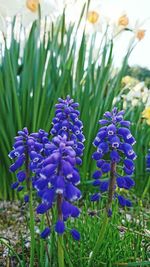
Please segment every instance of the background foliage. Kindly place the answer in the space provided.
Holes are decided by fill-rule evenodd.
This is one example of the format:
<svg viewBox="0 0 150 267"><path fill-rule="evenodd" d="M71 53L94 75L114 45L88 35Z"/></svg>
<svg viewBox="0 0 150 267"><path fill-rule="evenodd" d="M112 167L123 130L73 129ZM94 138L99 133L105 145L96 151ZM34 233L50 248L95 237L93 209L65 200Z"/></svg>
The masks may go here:
<svg viewBox="0 0 150 267"><path fill-rule="evenodd" d="M80 20L78 26L66 26L65 21L65 16L62 16L55 25L51 24L49 30L40 33L39 22L34 22L30 31L29 35L25 35L24 42L21 38L22 27L20 26L17 31L19 37L15 39L15 19L11 29L11 37L9 42L4 37L4 43L1 44L2 50L0 65L0 135L1 142L0 151L0 182L1 180L0 195L1 198L10 199L15 198L14 193L10 188L10 184L16 179L8 170L10 164L10 160L7 155L11 149L14 137L20 129L26 126L31 131L36 131L40 128L49 131L51 127L51 121L54 114L54 105L57 101L57 97L65 97L68 93L79 102L80 106L81 118L84 124L84 133L86 138L83 165L81 169L81 184L87 184L91 179L91 175L94 166L91 157L93 150L92 142L99 127L98 122L104 112L111 109L114 104L115 97L119 95L121 91L121 82L122 78L129 70L127 63L130 54L134 46L133 43L130 44L120 69L114 74L113 58L114 39L108 38L107 29L100 41L98 48L95 53L95 34L89 39L83 28L82 37L80 41L76 37L77 33L78 35ZM136 163L136 172L135 177L136 181L137 191L141 193L146 183L145 164L145 156L147 151L149 140L149 130L146 124L141 121L141 112L144 108L140 102L137 108L130 106L127 109L127 116L132 122L132 132L137 141L135 149L138 156ZM122 99L116 105L122 108ZM45 19L44 30L47 26L47 22Z"/></svg>

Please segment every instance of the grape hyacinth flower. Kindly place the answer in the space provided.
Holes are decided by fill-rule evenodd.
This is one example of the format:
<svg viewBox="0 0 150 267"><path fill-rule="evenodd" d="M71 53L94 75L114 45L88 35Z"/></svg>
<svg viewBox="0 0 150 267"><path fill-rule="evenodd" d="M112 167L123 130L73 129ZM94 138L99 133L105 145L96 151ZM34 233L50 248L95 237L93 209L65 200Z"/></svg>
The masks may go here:
<svg viewBox="0 0 150 267"><path fill-rule="evenodd" d="M38 175L40 169L40 165L43 161L45 157L45 153L48 153L46 149L45 148L46 144L50 142L48 138L48 133L41 129L37 133L33 133L29 135L28 129L25 127L22 131L18 131L18 136L15 137L15 142L13 146L13 150L8 154L10 158L15 160L15 164L14 162L10 167L10 171L15 173L18 169L17 176L17 181L11 185L12 189L17 189L18 192L22 191L24 188L25 183L24 182L25 180L27 186L27 190L29 191L31 184L32 181L34 185L34 180L37 178L33 176L31 181L31 174L32 172ZM29 199L27 195L24 198L25 202L28 202Z"/></svg>
<svg viewBox="0 0 150 267"><path fill-rule="evenodd" d="M13 149L9 154L10 158L15 160L15 164L14 162L10 167L10 171L13 172L19 171L17 173L17 179L18 181L12 184L12 188L17 189L18 192L22 191L22 189L24 189L26 183L28 194L25 194L24 199L25 202L29 202L29 209L30 217L29 221L31 238L30 251L30 266L34 265L35 240L34 231L34 224L35 226L34 217L34 213L32 195L32 183L34 184L32 176L31 176L33 171L37 176L40 170L36 167L39 167L41 163L42 164L44 157L45 150L45 146L49 141L47 137L48 134L44 132L46 131L41 130L40 129L38 133L34 133L30 136L28 130L29 129L25 128L21 131L17 131L19 136L15 137L15 142L13 148ZM49 232L48 228L47 230L46 228L45 232L41 233L41 237L45 237Z"/></svg>
<svg viewBox="0 0 150 267"><path fill-rule="evenodd" d="M149 149L147 154L146 157L146 169L149 173L150 171L150 149Z"/></svg>
<svg viewBox="0 0 150 267"><path fill-rule="evenodd" d="M102 192L108 191L108 197L107 210L108 216L111 216L111 210L112 202L113 198L118 198L118 201L121 206L131 206L131 202L119 194L118 193L118 188L124 189L128 190L134 186L134 182L131 177L134 171L134 162L136 155L133 149L133 145L135 144L135 140L130 131L130 122L123 119L124 111L118 112L116 107L110 112L105 112L104 119L100 120L99 122L101 126L93 143L97 150L98 151L94 152L92 158L96 160L96 164L98 169L93 173L94 180L93 185L99 188L100 191L91 197L91 201L95 201L99 200L101 196L100 192ZM105 179L101 179L104 174Z"/></svg>
<svg viewBox="0 0 150 267"><path fill-rule="evenodd" d="M9 153L9 157L16 161L10 166L9 170L12 172L14 172L18 171L16 177L17 175L17 181L11 185L12 189L17 189L18 192L22 191L24 188L23 182L26 181L26 185L29 192L30 186L30 171L29 166L30 160L30 156L35 149L34 146L35 146L35 142L34 138L29 135L28 130L27 128L22 129L24 130L18 131L18 136L14 137L15 141L13 146L13 150ZM26 202L28 200L27 196L26 198Z"/></svg>
<svg viewBox="0 0 150 267"><path fill-rule="evenodd" d="M75 152L76 152L76 159L78 165L82 164L82 162L80 156L82 156L84 147L83 143L85 140L85 138L82 131L83 125L82 121L80 120L79 119L80 112L76 109L79 105L80 104L73 102L75 101L69 97L71 96L67 96L66 100L59 98L58 101L59 103L55 105L56 110L55 115L53 119L53 126L51 130L51 135L55 136L59 135L62 136L66 135L68 140L72 140L74 143L73 147Z"/></svg>
<svg viewBox="0 0 150 267"><path fill-rule="evenodd" d="M56 109L55 116L53 120L53 126L50 133L53 137L50 143L46 145L47 153L48 155L42 163L42 167L39 174L39 179L36 180L34 185L38 192L38 196L40 197L42 201L37 208L37 213L41 214L45 213L52 208L55 203L57 207L57 221L54 228L56 232L60 235L62 235L66 229L65 222L69 217L75 218L79 216L80 210L72 203L76 201L81 198L81 193L77 186L80 182L80 176L78 171L77 166L82 164L81 156L83 155L83 151L84 147L83 143L85 139L82 131L83 125L79 118L79 111L75 109L78 107L78 103L74 103L73 99L68 96L65 100L61 99L58 99L59 103L55 105ZM69 231L75 240L80 240L80 235L77 230L73 229ZM47 227L42 236L47 237L50 232ZM48 233L47 235L44 233Z"/></svg>
<svg viewBox="0 0 150 267"><path fill-rule="evenodd" d="M146 156L146 170L148 174L146 186L145 186L142 196L142 200L144 198L147 193L148 191L149 193L150 183L150 179L149 175L150 171L150 150L149 148Z"/></svg>

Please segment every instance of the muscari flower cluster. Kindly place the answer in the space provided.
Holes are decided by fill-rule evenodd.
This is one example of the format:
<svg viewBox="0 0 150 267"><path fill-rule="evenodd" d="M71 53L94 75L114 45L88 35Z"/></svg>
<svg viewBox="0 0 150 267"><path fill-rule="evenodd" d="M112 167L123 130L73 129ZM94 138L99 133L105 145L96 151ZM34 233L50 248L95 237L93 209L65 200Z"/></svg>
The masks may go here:
<svg viewBox="0 0 150 267"><path fill-rule="evenodd" d="M148 150L148 152L146 156L146 169L149 173L150 171L150 150Z"/></svg>
<svg viewBox="0 0 150 267"><path fill-rule="evenodd" d="M28 130L25 126L24 130L18 131L18 135L14 139L15 141L13 146L13 150L9 153L9 157L16 161L10 166L9 170L12 172L16 172L17 170L17 181L15 182L11 185L12 189L16 189L19 193L21 191L27 187L27 191L29 191L31 184L32 186L31 172L36 170L37 174L39 170L36 167L38 162L42 162L43 158L43 154L45 151L45 144L49 142L48 138L48 134L44 130L40 129L38 133L34 133L30 135L29 134ZM25 203L29 201L29 197L28 194L24 196Z"/></svg>
<svg viewBox="0 0 150 267"><path fill-rule="evenodd" d="M135 140L130 131L130 122L123 119L124 111L118 112L116 107L110 112L106 112L104 115L104 119L100 120L99 122L101 126L93 143L93 144L97 149L97 151L93 153L93 159L96 160L96 164L98 168L93 174L94 181L93 185L99 188L100 192L99 192L91 196L91 201L98 201L102 195L99 193L103 192L110 191L110 183L112 172L115 178L115 181L112 189L113 191L113 197L118 198L118 201L121 206L131 206L131 202L127 199L117 193L117 188L129 189L134 186L134 182L131 177L134 171L134 162L136 155L133 149L133 145L135 144ZM106 175L106 179L101 179L102 175Z"/></svg>
<svg viewBox="0 0 150 267"><path fill-rule="evenodd" d="M37 213L42 214L48 211L56 202L58 214L58 219L55 225L55 231L59 234L63 234L66 227L64 222L70 217L74 218L79 216L80 211L77 207L73 205L73 202L81 198L81 193L77 186L80 182L80 177L78 169L77 170L76 165L81 165L82 163L81 157L83 153L84 146L83 144L84 140L84 136L82 132L83 127L82 123L79 119L79 111L75 109L78 107L78 103L74 103L73 99L67 96L66 100L58 99L59 103L55 105L56 109L55 116L53 120L53 126L50 133L53 135L51 142L47 143L45 146L48 155L41 163L40 161L36 168L40 170L37 174L34 182L34 186L37 190L38 194L42 201L37 208ZM80 240L80 235L76 229L72 229L70 232L75 240ZM41 238L46 238L50 233L50 225L41 233Z"/></svg>

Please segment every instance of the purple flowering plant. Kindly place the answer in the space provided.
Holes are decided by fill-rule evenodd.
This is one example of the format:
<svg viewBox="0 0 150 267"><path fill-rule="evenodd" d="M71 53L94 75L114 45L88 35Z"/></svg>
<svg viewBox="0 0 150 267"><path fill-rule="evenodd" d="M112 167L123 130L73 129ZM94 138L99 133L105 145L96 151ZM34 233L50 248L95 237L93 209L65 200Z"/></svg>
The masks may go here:
<svg viewBox="0 0 150 267"><path fill-rule="evenodd" d="M104 236L106 229L108 221L108 217L111 217L112 213L112 205L113 199L118 199L119 204L123 207L127 206L128 208L132 205L130 200L127 199L121 194L122 190L128 190L132 188L135 184L134 180L131 177L134 172L135 167L134 164L134 160L136 159L136 155L133 149L133 145L135 144L135 140L130 131L130 121L126 121L124 118L124 111L119 111L115 106L111 112L105 112L103 119L99 120L99 123L101 126L94 140L93 144L96 148L96 150L91 157L96 161L97 170L93 174L93 185L98 188L98 192L91 196L91 201L99 201L103 192L108 192L108 198L106 206L106 211L104 215L103 227L101 228L91 257L88 266L92 266L93 259L97 253ZM101 178L104 176L104 179Z"/></svg>
<svg viewBox="0 0 150 267"><path fill-rule="evenodd" d="M57 99L59 103L55 105L56 110L55 112L55 116L53 119L53 125L50 133L52 137L51 141L45 145L46 152L47 156L43 161L38 163L35 169L40 170L35 176L33 184L34 188L36 188L38 195L41 199L41 203L37 206L37 213L42 214L47 213L54 205L56 202L57 210L57 220L55 224L55 230L59 235L63 234L66 228L65 221L70 217L74 218L79 216L80 210L72 203L81 198L81 193L77 186L80 182L80 176L78 171L77 166L82 164L81 156L83 155L83 151L84 147L83 143L85 139L82 131L83 125L79 118L79 112L76 108L78 107L78 103L75 103L68 95L65 100L61 99ZM74 239L79 240L80 236L76 229L72 229L70 232ZM50 226L40 234L42 238L46 238L50 233Z"/></svg>
<svg viewBox="0 0 150 267"><path fill-rule="evenodd" d="M31 254L31 261L33 261L34 256L33 252L35 243L34 236L34 220L32 196L32 191L35 190L38 202L40 201L36 209L37 214L46 214L47 219L49 216L49 210L53 208L56 210L57 218L55 225L50 225L50 219L47 220L48 225L41 233L41 238L45 239L49 236L53 227L58 234L58 261L63 261L62 236L65 230L67 230L65 223L70 217L74 218L78 217L80 213L80 209L75 205L73 203L81 198L81 193L77 186L80 182L80 175L77 166L82 164L82 157L84 148L83 144L85 140L82 130L84 126L79 118L80 112L76 109L80 104L73 102L75 101L68 96L65 100L59 98L58 102L55 106L56 110L52 128L50 134L52 137L50 141L48 137L48 133L41 129L36 133L29 134L28 129L24 128L22 131L18 131L18 135L13 146L13 150L9 153L9 157L15 161L10 167L10 172L17 172L17 181L12 184L12 189L15 189L19 192L23 190L26 192L24 198L25 202L30 202L30 215L31 245L32 249ZM69 230L72 237L76 240L80 240L80 233L74 228ZM60 266L63 263L59 263Z"/></svg>
<svg viewBox="0 0 150 267"><path fill-rule="evenodd" d="M83 122L79 119L80 113L77 109L79 105L67 95L66 99L59 98L58 102L55 106L55 116L52 121L52 127L49 134L41 129L37 132L29 134L28 129L24 128L22 131L18 131L18 135L15 139L13 150L9 153L9 157L15 162L10 166L10 172L16 172L17 181L12 184L12 188L19 192L24 190L24 198L25 202L29 202L30 214L31 251L30 263L32 267L34 261L35 241L34 231L35 223L34 219L33 192L37 204L36 209L37 214L41 214L45 215L46 220L43 225L41 234L40 235L42 239L46 239L50 235L53 230L57 233L58 251L58 260L59 266L64 266L63 235L65 231L69 231L74 240L80 240L80 234L75 228L71 229L67 227L66 221L70 218L77 218L80 214L80 210L74 202L78 201L81 197L81 192L78 187L80 180L80 176L78 168L82 163L82 159L84 147ZM113 199L118 199L119 204L124 207L130 207L132 203L121 194L123 190L128 190L134 186L134 181L131 177L134 172L134 161L136 157L133 147L135 140L130 131L130 122L124 119L124 111L118 112L117 108L113 108L112 112L105 112L104 119L99 121L101 126L93 142L96 149L92 156L96 163L97 169L93 174L93 184L99 191L91 196L91 201L99 201L102 193L108 192L108 199L106 207L106 214L104 226L101 230L94 248L92 256L89 262L89 266L92 266L93 257L97 254L97 249L104 236L108 219L112 213L112 205ZM53 211L50 216L49 210ZM146 161L149 162L149 156Z"/></svg>
<svg viewBox="0 0 150 267"><path fill-rule="evenodd" d="M18 131L18 136L15 137L14 140L13 150L9 154L10 158L15 161L10 167L9 170L14 173L16 171L17 181L11 185L12 189L16 189L18 193L19 192L24 191L24 201L29 202L30 218L30 231L31 235L30 258L30 265L33 266L34 258L35 241L34 228L35 224L34 219L34 210L32 196L33 186L32 186L34 178L31 175L35 173L38 174L40 170L36 168L38 163L43 161L45 154L45 146L47 142L49 144L48 135L45 131L40 129L37 133L29 134L28 130L25 126L24 130Z"/></svg>
<svg viewBox="0 0 150 267"><path fill-rule="evenodd" d="M134 164L134 160L136 159L136 155L133 149L133 145L135 144L135 140L130 131L130 122L125 120L124 119L124 110L118 112L116 107L110 112L105 112L104 119L100 120L99 123L101 126L97 134L93 144L97 149L93 154L92 158L96 161L97 169L93 174L94 181L93 185L99 188L99 192L91 196L91 201L95 201L99 200L102 192L108 192L108 196L107 211L111 214L111 206L113 198L117 198L120 205L124 207L126 206L131 207L131 202L119 193L119 189L123 189L128 190L134 186L135 182L131 177L134 172L135 167ZM105 179L101 179L104 174Z"/></svg>

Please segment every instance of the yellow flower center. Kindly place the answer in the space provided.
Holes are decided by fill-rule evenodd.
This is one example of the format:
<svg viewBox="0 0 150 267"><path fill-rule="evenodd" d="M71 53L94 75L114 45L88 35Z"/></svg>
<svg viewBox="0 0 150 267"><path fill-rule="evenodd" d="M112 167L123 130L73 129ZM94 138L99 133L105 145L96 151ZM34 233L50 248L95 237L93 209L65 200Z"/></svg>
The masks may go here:
<svg viewBox="0 0 150 267"><path fill-rule="evenodd" d="M139 41L143 39L145 35L145 30L141 30L143 29L139 30L138 30L136 34L136 36Z"/></svg>
<svg viewBox="0 0 150 267"><path fill-rule="evenodd" d="M90 11L89 13L88 11L87 18L88 22L89 22L93 24L94 24L98 21L99 17L99 14L95 11Z"/></svg>
<svg viewBox="0 0 150 267"><path fill-rule="evenodd" d="M129 20L127 16L128 15L125 15L121 16L118 20L118 25L121 26L125 27L129 24Z"/></svg>
<svg viewBox="0 0 150 267"><path fill-rule="evenodd" d="M32 12L36 12L38 10L39 0L26 0L26 5L28 9Z"/></svg>

